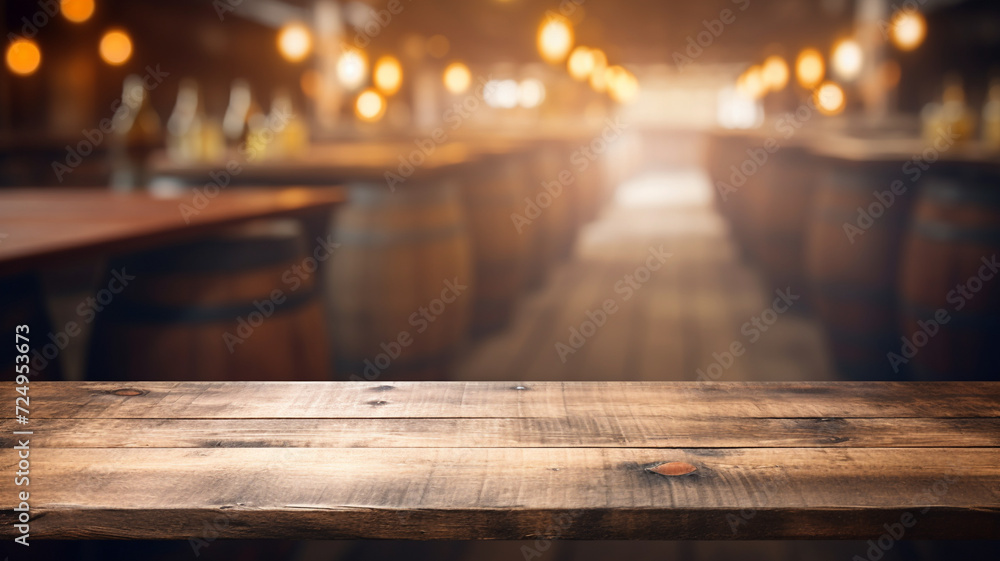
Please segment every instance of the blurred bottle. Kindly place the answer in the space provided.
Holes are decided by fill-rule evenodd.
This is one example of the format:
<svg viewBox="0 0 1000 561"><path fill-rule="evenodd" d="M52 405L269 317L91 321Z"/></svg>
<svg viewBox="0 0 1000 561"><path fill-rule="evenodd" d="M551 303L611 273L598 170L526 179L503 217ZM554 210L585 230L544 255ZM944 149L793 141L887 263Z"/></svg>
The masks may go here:
<svg viewBox="0 0 1000 561"><path fill-rule="evenodd" d="M275 157L285 157L294 156L306 148L308 144L308 130L307 126L296 109L287 90L282 89L277 92L272 101L268 122L274 133L274 146L269 148L269 153Z"/></svg>
<svg viewBox="0 0 1000 561"><path fill-rule="evenodd" d="M170 158L177 162L192 162L198 160L202 150L202 124L199 112L199 94L197 82L190 78L184 78L180 84L176 103L172 113L167 122L167 151Z"/></svg>
<svg viewBox="0 0 1000 561"><path fill-rule="evenodd" d="M249 85L245 80L237 79L232 84L229 103L222 122L222 130L227 144L233 148L245 140L247 132L247 120L250 114L253 100Z"/></svg>
<svg viewBox="0 0 1000 561"><path fill-rule="evenodd" d="M111 143L112 177L111 182L113 187L124 190L135 188L145 182L144 165L150 153L160 143L161 121L151 104L149 92L144 88L141 76L131 74L124 79L121 104L115 115L116 124L113 133Z"/></svg>
<svg viewBox="0 0 1000 561"><path fill-rule="evenodd" d="M982 132L983 140L988 147L996 149L1000 149L1000 78L995 77L991 80L986 103L983 108L982 117Z"/></svg>
<svg viewBox="0 0 1000 561"><path fill-rule="evenodd" d="M942 103L931 103L926 105L921 113L923 124L924 138L929 141L936 138L946 131L953 135L960 141L970 139L974 132L975 121L965 102L965 94L961 78L957 75L951 74L945 80Z"/></svg>

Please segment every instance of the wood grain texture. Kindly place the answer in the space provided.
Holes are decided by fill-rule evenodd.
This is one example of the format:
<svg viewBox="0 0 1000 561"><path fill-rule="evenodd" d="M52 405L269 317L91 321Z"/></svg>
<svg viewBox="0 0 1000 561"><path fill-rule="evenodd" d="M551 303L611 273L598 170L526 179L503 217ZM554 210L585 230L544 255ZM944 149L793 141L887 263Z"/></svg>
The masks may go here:
<svg viewBox="0 0 1000 561"><path fill-rule="evenodd" d="M890 525L912 515L918 524L906 530L906 538L991 538L1000 533L1000 383L511 383L411 382L379 383L94 383L32 383L30 427L4 418L0 470L16 471L11 430L33 429L31 461L32 538L182 539L200 534L209 523L225 538L523 539L549 536L570 539L688 539L877 538ZM12 478L0 479L0 533L11 537L15 491ZM14 400L14 385L0 384L0 398Z"/></svg>

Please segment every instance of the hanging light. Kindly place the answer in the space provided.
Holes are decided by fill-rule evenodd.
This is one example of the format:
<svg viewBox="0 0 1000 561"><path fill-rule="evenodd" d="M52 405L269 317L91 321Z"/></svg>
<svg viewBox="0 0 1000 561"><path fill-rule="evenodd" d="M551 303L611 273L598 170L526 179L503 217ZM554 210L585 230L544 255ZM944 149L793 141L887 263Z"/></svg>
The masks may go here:
<svg viewBox="0 0 1000 561"><path fill-rule="evenodd" d="M772 55L765 60L762 66L762 79L765 87L772 91L779 91L785 88L787 84L789 76L789 72L788 65L782 57L776 55Z"/></svg>
<svg viewBox="0 0 1000 561"><path fill-rule="evenodd" d="M375 122L381 119L384 114L386 107L386 102L382 95L376 90L372 88L368 88L357 97L355 105L355 112L358 118L367 122Z"/></svg>
<svg viewBox="0 0 1000 561"><path fill-rule="evenodd" d="M279 31L277 39L277 44L279 51L284 58L291 62L299 62L309 55L312 49L312 36L308 28L304 25L300 23L290 23L282 27Z"/></svg>
<svg viewBox="0 0 1000 561"><path fill-rule="evenodd" d="M893 42L900 50L909 51L916 49L923 41L926 35L926 21L923 15L919 11L912 9L904 9L896 12L891 20L890 29L890 36Z"/></svg>
<svg viewBox="0 0 1000 561"><path fill-rule="evenodd" d="M106 32L101 39L99 46L100 57L107 63L115 66L123 64L129 59L132 53L132 42L129 35L123 30L118 29L114 29Z"/></svg>
<svg viewBox="0 0 1000 561"><path fill-rule="evenodd" d="M467 66L460 62L452 62L445 70L443 74L443 82L447 90L453 94L460 94L465 92L468 88L471 82L471 74Z"/></svg>
<svg viewBox="0 0 1000 561"><path fill-rule="evenodd" d="M6 51L6 63L9 69L17 75L26 76L33 74L38 68L41 62L41 53L39 47L34 41L22 38L18 38L11 42Z"/></svg>
<svg viewBox="0 0 1000 561"><path fill-rule="evenodd" d="M806 48L799 53L796 62L796 77L800 86L807 89L811 89L821 82L825 74L825 65L823 57L816 49L810 48Z"/></svg>
<svg viewBox="0 0 1000 561"><path fill-rule="evenodd" d="M831 62L834 72L842 79L848 81L854 80L860 75L863 65L864 59L862 49L858 42L852 39L846 39L838 42L833 48Z"/></svg>
<svg viewBox="0 0 1000 561"><path fill-rule="evenodd" d="M565 59L573 45L574 37L572 26L568 19L560 15L549 13L538 29L537 44L539 52L544 60L551 63L560 63Z"/></svg>
<svg viewBox="0 0 1000 561"><path fill-rule="evenodd" d="M402 83L402 68L399 61L395 57L386 55L380 58L375 64L373 74L373 80L376 86L381 92L387 96L391 96L397 92L400 88Z"/></svg>

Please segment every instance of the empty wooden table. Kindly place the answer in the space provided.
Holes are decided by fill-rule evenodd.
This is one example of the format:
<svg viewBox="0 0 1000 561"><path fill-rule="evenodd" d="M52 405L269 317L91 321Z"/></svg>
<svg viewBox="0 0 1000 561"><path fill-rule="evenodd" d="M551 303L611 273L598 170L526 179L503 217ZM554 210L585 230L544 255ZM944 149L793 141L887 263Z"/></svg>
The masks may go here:
<svg viewBox="0 0 1000 561"><path fill-rule="evenodd" d="M229 383L164 382L120 383L32 383L29 423L4 418L0 459L0 533L13 537L18 491L29 491L31 539L60 538L180 539L201 536L208 528L226 538L532 539L546 536L581 539L720 539L877 538L891 529L904 538L995 538L1000 532L1000 383L871 383L403 382ZM30 447L30 486L15 486L19 442ZM13 411L16 386L4 382L0 395Z"/></svg>

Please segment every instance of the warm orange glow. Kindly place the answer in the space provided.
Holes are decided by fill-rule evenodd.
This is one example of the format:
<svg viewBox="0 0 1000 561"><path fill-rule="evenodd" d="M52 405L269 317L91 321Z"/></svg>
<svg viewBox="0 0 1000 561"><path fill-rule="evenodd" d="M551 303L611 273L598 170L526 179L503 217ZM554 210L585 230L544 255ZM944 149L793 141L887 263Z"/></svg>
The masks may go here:
<svg viewBox="0 0 1000 561"><path fill-rule="evenodd" d="M467 66L460 62L452 62L445 70L443 76L443 82L447 90L453 94L460 94L465 92L468 88L471 82L471 74Z"/></svg>
<svg viewBox="0 0 1000 561"><path fill-rule="evenodd" d="M302 24L298 23L290 23L282 27L279 32L277 38L277 44L280 54L287 60L291 62L299 62L308 56L312 49L312 36L308 28Z"/></svg>
<svg viewBox="0 0 1000 561"><path fill-rule="evenodd" d="M595 63L594 53L588 47L582 46L578 46L572 51L567 62L567 69L572 78L578 81L586 80L594 69Z"/></svg>
<svg viewBox="0 0 1000 561"><path fill-rule="evenodd" d="M844 110L846 102L845 94L842 88L835 83L829 81L824 83L814 92L814 100L819 110L822 114L830 116L839 114Z"/></svg>
<svg viewBox="0 0 1000 561"><path fill-rule="evenodd" d="M95 8L94 0L61 0L60 5L60 9L63 16L68 20L75 23L81 23L86 21L93 15Z"/></svg>
<svg viewBox="0 0 1000 561"><path fill-rule="evenodd" d="M856 78L860 75L863 65L864 59L863 52L858 42L852 39L845 39L836 44L832 52L832 67L838 76L845 80L852 80Z"/></svg>
<svg viewBox="0 0 1000 561"><path fill-rule="evenodd" d="M548 14L538 29L537 42L538 49L543 59L550 63L560 63L565 59L574 43L574 33L569 20L562 16L554 14Z"/></svg>
<svg viewBox="0 0 1000 561"><path fill-rule="evenodd" d="M336 72L340 84L349 90L355 90L361 86L366 79L368 71L368 59L362 51L352 48L346 48L337 61Z"/></svg>
<svg viewBox="0 0 1000 561"><path fill-rule="evenodd" d="M401 87L403 76L402 68L400 63L394 56L382 56L375 64L373 75L373 80L377 88L386 96L390 96L396 93Z"/></svg>
<svg viewBox="0 0 1000 561"><path fill-rule="evenodd" d="M308 97L314 99L318 96L320 76L316 70L310 69L302 73L300 80L300 86L304 94Z"/></svg>
<svg viewBox="0 0 1000 561"><path fill-rule="evenodd" d="M796 75L798 83L804 88L811 89L821 82L825 74L825 63L821 54L817 50L810 48L802 50L798 57L796 63Z"/></svg>
<svg viewBox="0 0 1000 561"><path fill-rule="evenodd" d="M768 90L764 80L762 67L756 65L751 67L741 75L737 82L736 90L746 97L753 99L758 99L764 96Z"/></svg>
<svg viewBox="0 0 1000 561"><path fill-rule="evenodd" d="M367 122L375 122L381 119L384 114L386 106L385 100L381 94L375 89L370 88L365 90L358 96L355 106L355 112L358 118Z"/></svg>
<svg viewBox="0 0 1000 561"><path fill-rule="evenodd" d="M923 15L919 11L913 10L900 10L895 13L891 21L890 31L890 35L893 42L900 50L909 51L916 49L923 41L926 35L926 21Z"/></svg>
<svg viewBox="0 0 1000 561"><path fill-rule="evenodd" d="M99 49L101 58L107 63L111 65L120 65L125 63L130 57L132 53L132 42L128 34L122 30L110 30L104 34L100 42Z"/></svg>
<svg viewBox="0 0 1000 561"><path fill-rule="evenodd" d="M607 69L606 73L607 84L610 97L620 103L627 103L633 99L638 94L639 86L638 81L632 73L625 69L619 66L613 66Z"/></svg>
<svg viewBox="0 0 1000 561"><path fill-rule="evenodd" d="M36 43L27 39L19 38L10 43L6 52L6 63L8 67L13 73L24 76L30 75L36 71L40 65L41 61L41 55L40 50Z"/></svg>
<svg viewBox="0 0 1000 561"><path fill-rule="evenodd" d="M444 36L439 34L431 37L427 40L426 46L426 50L432 57L440 59L445 57L450 50L450 41Z"/></svg>
<svg viewBox="0 0 1000 561"><path fill-rule="evenodd" d="M789 76L789 72L788 65L782 57L776 55L772 55L765 60L762 66L762 77L765 87L772 91L779 91L784 89L787 84Z"/></svg>
<svg viewBox="0 0 1000 561"><path fill-rule="evenodd" d="M599 93L603 93L607 88L607 82L605 76L607 65L607 58L604 52L599 49L592 49L591 54L594 62L594 66L591 72L589 83L592 88Z"/></svg>

